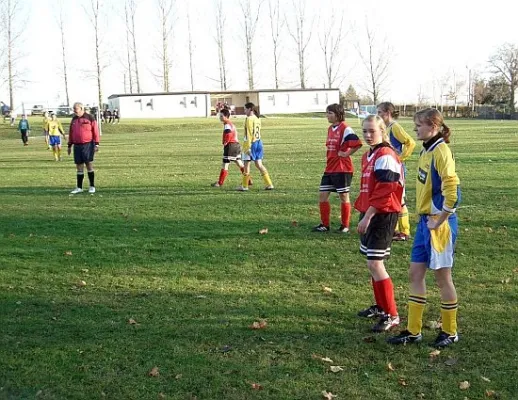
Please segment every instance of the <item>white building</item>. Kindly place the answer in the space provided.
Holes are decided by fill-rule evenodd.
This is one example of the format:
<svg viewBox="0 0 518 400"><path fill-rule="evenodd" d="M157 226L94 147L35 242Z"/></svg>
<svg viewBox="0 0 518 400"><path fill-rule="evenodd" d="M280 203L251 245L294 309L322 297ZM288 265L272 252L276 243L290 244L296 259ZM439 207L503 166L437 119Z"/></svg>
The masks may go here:
<svg viewBox="0 0 518 400"><path fill-rule="evenodd" d="M170 118L193 117L207 117L215 114L216 104L227 104L236 115L244 114L244 103L251 102L259 107L260 113L266 115L317 112L324 112L327 105L340 102L339 89L289 89L283 90L268 89L260 90L212 92L174 92L131 94L114 94L109 97L109 106L111 110L118 108L121 118Z"/></svg>

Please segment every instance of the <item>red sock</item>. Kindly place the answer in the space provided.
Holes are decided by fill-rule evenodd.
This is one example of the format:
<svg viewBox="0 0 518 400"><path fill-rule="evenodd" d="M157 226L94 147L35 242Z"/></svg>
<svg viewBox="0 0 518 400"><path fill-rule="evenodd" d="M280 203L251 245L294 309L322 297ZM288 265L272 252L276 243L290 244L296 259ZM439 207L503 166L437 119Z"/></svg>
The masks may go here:
<svg viewBox="0 0 518 400"><path fill-rule="evenodd" d="M228 174L228 171L224 169L221 169L219 178L218 183L220 186L223 185L226 178Z"/></svg>
<svg viewBox="0 0 518 400"><path fill-rule="evenodd" d="M351 205L348 201L347 203L341 203L341 224L349 229L351 210Z"/></svg>
<svg viewBox="0 0 518 400"><path fill-rule="evenodd" d="M239 167L242 174L246 173L245 172L245 168L243 167Z"/></svg>
<svg viewBox="0 0 518 400"><path fill-rule="evenodd" d="M373 288L374 296L376 305L383 309L383 296L380 294L379 285L378 286L372 277L371 280Z"/></svg>
<svg viewBox="0 0 518 400"><path fill-rule="evenodd" d="M377 285L379 285L380 294L382 295L384 303L382 307L386 313L392 316L398 315L397 307L395 301L393 284L391 278L389 278L376 282Z"/></svg>
<svg viewBox="0 0 518 400"><path fill-rule="evenodd" d="M321 221L324 226L328 227L330 224L330 214L331 210L329 202L321 202L319 203L320 211Z"/></svg>

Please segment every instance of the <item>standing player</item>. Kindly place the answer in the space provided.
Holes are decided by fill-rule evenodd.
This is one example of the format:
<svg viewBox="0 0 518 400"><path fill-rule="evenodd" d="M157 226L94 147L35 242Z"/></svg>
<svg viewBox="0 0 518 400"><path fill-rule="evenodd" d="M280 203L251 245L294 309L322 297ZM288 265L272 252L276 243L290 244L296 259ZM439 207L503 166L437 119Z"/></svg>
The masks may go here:
<svg viewBox="0 0 518 400"><path fill-rule="evenodd" d="M224 127L222 139L222 143L224 147L223 156L223 162L218 181L212 184L213 187L219 187L223 185L228 173L230 162L234 162L240 169L242 174L245 171L243 162L241 160L241 147L239 143L237 131L230 119L230 111L226 109L221 109L219 116L221 122L223 123Z"/></svg>
<svg viewBox="0 0 518 400"><path fill-rule="evenodd" d="M28 146L28 135L30 132L30 126L25 114L23 114L21 120L19 121L18 128L21 134L21 138L24 145L24 146Z"/></svg>
<svg viewBox="0 0 518 400"><path fill-rule="evenodd" d="M358 313L358 316L370 318L380 316L379 322L371 328L375 332L387 331L398 325L400 321L394 296L393 283L385 268L384 259L390 256L391 244L401 205L404 183L403 168L398 156L390 144L385 125L382 119L376 115L370 115L363 122L363 136L366 143L370 146L370 150L362 156L362 170L360 194L357 199L354 206L360 213L360 220L357 229L361 237L360 252L367 256L367 266L370 272L376 304Z"/></svg>
<svg viewBox="0 0 518 400"><path fill-rule="evenodd" d="M43 118L42 122L43 126L43 135L45 139L45 142L47 149L51 150L51 147L49 143L49 135L47 129L47 123L48 123L50 119L50 115L48 111L45 111L43 114Z"/></svg>
<svg viewBox="0 0 518 400"><path fill-rule="evenodd" d="M411 137L396 120L399 115L399 111L396 111L394 105L389 102L383 102L377 106L377 113L383 120L387 127L391 144L398 154L402 162L404 163L412 153L416 145L415 141ZM402 208L393 240L398 241L406 241L410 239L410 227L408 209L406 205L406 201L405 192L403 193ZM405 164L403 164L405 172L406 170Z"/></svg>
<svg viewBox="0 0 518 400"><path fill-rule="evenodd" d="M337 192L340 198L341 204L341 224L337 231L341 233L348 233L350 221L351 209L349 194L354 169L352 161L350 156L356 152L362 145L358 137L354 132L344 121L345 114L342 106L338 104L330 104L326 110L328 122L332 125L328 128L328 133L326 142L327 154L327 160L325 170L321 179L320 188L319 204L321 221L319 225L313 228L313 231L320 232L328 232L330 229L330 216L331 210L329 200L330 192Z"/></svg>
<svg viewBox="0 0 518 400"><path fill-rule="evenodd" d="M61 136L65 137L64 136L64 131L61 122L57 118L56 114L52 114L49 121L47 123L45 129L49 136L49 144L52 148L53 154L56 161L62 161L61 154Z"/></svg>
<svg viewBox="0 0 518 400"><path fill-rule="evenodd" d="M97 123L94 117L84 111L84 107L82 103L76 102L73 107L75 115L70 124L68 142L68 155L71 155L72 145L74 148L74 161L76 165L77 173L77 185L75 189L71 191L71 194L77 194L83 191L82 187L84 178L84 166L86 165L90 186L88 191L91 195L96 191L94 183L94 170L93 165L94 155L98 150L100 137Z"/></svg>
<svg viewBox="0 0 518 400"><path fill-rule="evenodd" d="M458 341L457 326L457 310L458 306L456 290L452 280L451 270L453 265L454 249L458 227L457 218L455 213L460 197L459 180L456 173L454 159L448 145L451 132L445 124L441 114L437 109L429 108L415 113L414 122L417 139L423 141L423 147L418 162L418 171L416 185L416 195L417 211L420 216L412 249L410 269L410 292L408 304L408 322L407 329L398 335L388 339L389 344L404 344L422 341L421 333L423 314L426 303L426 291L425 276L428 269L434 271L435 279L440 290L442 330L434 342L435 347L446 347Z"/></svg>
<svg viewBox="0 0 518 400"><path fill-rule="evenodd" d="M262 163L263 155L263 144L261 138L261 122L257 115L257 110L254 104L249 102L244 105L245 113L247 117L245 121L245 133L242 158L244 162L245 171L243 175L242 185L237 188L238 191L249 191L250 173L250 163L253 161L255 165L260 172L265 184L265 190L273 190L274 188L271 179L267 170Z"/></svg>

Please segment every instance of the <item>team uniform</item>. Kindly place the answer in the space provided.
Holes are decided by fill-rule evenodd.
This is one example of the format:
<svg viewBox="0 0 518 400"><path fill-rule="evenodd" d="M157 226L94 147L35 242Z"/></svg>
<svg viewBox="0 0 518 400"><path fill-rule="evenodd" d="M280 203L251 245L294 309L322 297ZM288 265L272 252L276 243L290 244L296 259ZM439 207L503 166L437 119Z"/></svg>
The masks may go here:
<svg viewBox="0 0 518 400"><path fill-rule="evenodd" d="M75 164L80 164L92 162L94 158L95 149L95 145L99 145L100 136L97 123L92 115L84 113L82 117L74 116L72 119L69 130L68 147L74 146L74 158Z"/></svg>
<svg viewBox="0 0 518 400"><path fill-rule="evenodd" d="M404 171L406 174L406 168L404 164L405 160L411 155L416 145L416 144L412 137L404 130L400 124L394 121L387 126L390 142L403 163ZM399 216L396 231L400 233L400 240L406 240L410 235L410 227L408 211L406 204L405 192L403 192L402 207L402 211Z"/></svg>
<svg viewBox="0 0 518 400"><path fill-rule="evenodd" d="M61 160L61 135L64 135L64 131L60 121L50 119L47 123L45 127L46 132L48 132L49 141L49 145L53 148L54 157L56 161Z"/></svg>
<svg viewBox="0 0 518 400"><path fill-rule="evenodd" d="M222 137L223 151L223 163L228 163L236 161L241 159L241 146L239 143L238 134L236 129L232 122L228 121L225 121L223 133Z"/></svg>
<svg viewBox="0 0 518 400"><path fill-rule="evenodd" d="M28 144L28 132L30 131L30 127L29 122L27 119L21 119L18 124L18 128L21 134L21 138L24 145L27 146Z"/></svg>
<svg viewBox="0 0 518 400"><path fill-rule="evenodd" d="M49 135L47 129L47 124L50 120L49 116L45 114L44 114L42 122L43 128L43 133L45 140L46 145L49 150L51 149L49 142Z"/></svg>

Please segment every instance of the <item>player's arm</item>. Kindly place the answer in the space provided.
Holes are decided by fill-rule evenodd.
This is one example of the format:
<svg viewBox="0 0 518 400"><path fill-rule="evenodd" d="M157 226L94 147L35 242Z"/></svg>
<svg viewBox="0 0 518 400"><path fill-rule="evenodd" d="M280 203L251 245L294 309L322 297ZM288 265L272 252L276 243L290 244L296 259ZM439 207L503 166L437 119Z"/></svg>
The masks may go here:
<svg viewBox="0 0 518 400"><path fill-rule="evenodd" d="M64 138L65 135L64 130L62 125L61 122L58 121L58 129L60 133Z"/></svg>
<svg viewBox="0 0 518 400"><path fill-rule="evenodd" d="M230 135L232 132L231 127L227 124L225 124L222 138L222 142L223 146L225 146L229 143L230 139Z"/></svg>
<svg viewBox="0 0 518 400"><path fill-rule="evenodd" d="M344 132L344 136L338 152L338 156L346 158L352 155L356 152L362 147L362 143L351 127L347 127Z"/></svg>
<svg viewBox="0 0 518 400"><path fill-rule="evenodd" d="M254 122L250 119L252 118L247 118L245 124L245 129L246 133L244 142L243 147L244 152L248 152L251 148L252 140L253 142L254 128Z"/></svg>
<svg viewBox="0 0 518 400"><path fill-rule="evenodd" d="M397 140L403 144L403 150L400 156L401 160L404 161L411 155L416 145L416 143L412 137L398 124L394 124L392 128L392 132Z"/></svg>
<svg viewBox="0 0 518 400"><path fill-rule="evenodd" d="M402 187L401 165L395 155L391 154L384 154L377 159L374 166L375 184L373 189L369 197L369 201L370 205L381 211L389 209L392 205L392 194Z"/></svg>

